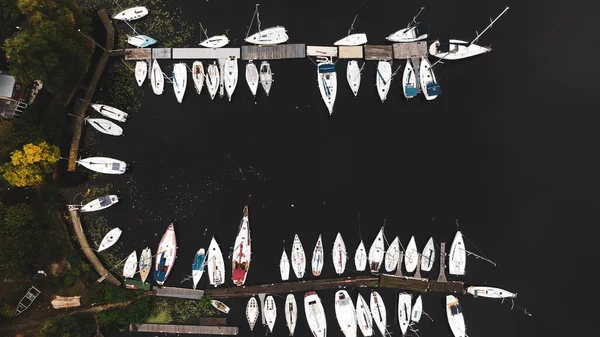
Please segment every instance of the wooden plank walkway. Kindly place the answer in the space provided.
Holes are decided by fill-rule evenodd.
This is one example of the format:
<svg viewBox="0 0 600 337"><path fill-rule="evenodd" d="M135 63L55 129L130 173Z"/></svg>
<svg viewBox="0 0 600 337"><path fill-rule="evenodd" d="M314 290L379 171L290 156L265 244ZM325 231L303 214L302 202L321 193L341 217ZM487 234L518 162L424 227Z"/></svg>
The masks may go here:
<svg viewBox="0 0 600 337"><path fill-rule="evenodd" d="M364 48L365 60L393 60L393 50L392 46L388 45L365 45Z"/></svg>
<svg viewBox="0 0 600 337"><path fill-rule="evenodd" d="M238 327L224 326L211 326L189 325L153 324L130 324L129 331L138 332L165 333L175 333L179 334L184 333L190 334L213 335L228 335L232 336L238 334Z"/></svg>
<svg viewBox="0 0 600 337"><path fill-rule="evenodd" d="M189 299L199 299L203 297L205 291L199 290L195 290L187 288L165 287L154 287L153 292L155 296L163 297L167 297Z"/></svg>
<svg viewBox="0 0 600 337"><path fill-rule="evenodd" d="M363 54L363 47L361 46L340 46L338 47L339 53L339 58L342 59L363 59L364 55Z"/></svg>
<svg viewBox="0 0 600 337"><path fill-rule="evenodd" d="M427 57L428 53L427 42L425 41L417 41L419 42L401 43L393 43L393 53L395 59L403 59L416 58Z"/></svg>
<svg viewBox="0 0 600 337"><path fill-rule="evenodd" d="M283 45L264 46L246 45L242 46L242 60L263 60L286 59L306 58L306 53L305 44L281 44Z"/></svg>
<svg viewBox="0 0 600 337"><path fill-rule="evenodd" d="M320 56L329 57L337 57L338 55L338 47L334 46L307 46L306 49L306 55L309 56L316 57Z"/></svg>
<svg viewBox="0 0 600 337"><path fill-rule="evenodd" d="M403 290L417 292L432 292L455 293L465 293L464 283L460 281L444 282L440 282L432 280L409 277L384 274L380 274L379 287L384 288L398 289Z"/></svg>
<svg viewBox="0 0 600 337"><path fill-rule="evenodd" d="M217 298L248 297L263 293L273 294L282 293L303 292L313 290L320 290L341 288L348 287L368 287L377 286L378 278L369 276L359 276L353 277L315 280L291 282L278 283L230 288L211 288L205 290L205 295Z"/></svg>
<svg viewBox="0 0 600 337"><path fill-rule="evenodd" d="M130 49L125 49L124 52L124 58L126 61L129 60L150 60L152 57L152 49L150 48L134 48Z"/></svg>
<svg viewBox="0 0 600 337"><path fill-rule="evenodd" d="M227 318L223 317L201 317L197 320L199 320L199 325L206 326L226 326Z"/></svg>
<svg viewBox="0 0 600 337"><path fill-rule="evenodd" d="M225 59L231 57L240 58L240 48L215 48L217 49L209 48L172 48L172 59Z"/></svg>
<svg viewBox="0 0 600 337"><path fill-rule="evenodd" d="M171 59L172 57L172 49L170 48L152 48L152 59Z"/></svg>

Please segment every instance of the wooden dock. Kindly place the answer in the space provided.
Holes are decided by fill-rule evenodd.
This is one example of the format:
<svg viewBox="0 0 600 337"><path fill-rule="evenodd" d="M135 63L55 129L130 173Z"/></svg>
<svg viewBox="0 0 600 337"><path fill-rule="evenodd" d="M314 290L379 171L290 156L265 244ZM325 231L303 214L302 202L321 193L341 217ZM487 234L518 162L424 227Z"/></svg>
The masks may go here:
<svg viewBox="0 0 600 337"><path fill-rule="evenodd" d="M224 317L200 317L199 319L198 317L199 323L199 325L206 326L226 326L226 321L228 320Z"/></svg>
<svg viewBox="0 0 600 337"><path fill-rule="evenodd" d="M152 49L150 48L135 48L131 49L125 49L124 52L124 58L126 61L131 60L150 60L152 57Z"/></svg>
<svg viewBox="0 0 600 337"><path fill-rule="evenodd" d="M376 287L378 283L378 278L369 276L358 276L353 277L330 279L315 280L291 282L278 283L230 288L214 288L206 289L205 294L216 298L249 297L262 293L275 294L280 293L282 294L296 292L304 292L314 290L319 290L334 289L348 287Z"/></svg>
<svg viewBox="0 0 600 337"><path fill-rule="evenodd" d="M232 57L239 59L240 57L240 48L176 48L172 48L171 57L173 59L226 59Z"/></svg>
<svg viewBox="0 0 600 337"><path fill-rule="evenodd" d="M187 299L194 299L198 300L204 296L204 291L200 290L195 290L186 288L166 287L154 287L153 292L155 296L162 297L167 297Z"/></svg>
<svg viewBox="0 0 600 337"><path fill-rule="evenodd" d="M363 47L361 46L339 46L338 49L339 58L342 59L363 59L364 56L363 51Z"/></svg>
<svg viewBox="0 0 600 337"><path fill-rule="evenodd" d="M334 46L307 46L306 49L306 56L319 57L319 56L328 57L338 57L338 47Z"/></svg>
<svg viewBox="0 0 600 337"><path fill-rule="evenodd" d="M384 274L380 274L379 285L380 288L386 288L403 290L415 292L432 292L455 293L465 293L464 283L459 281L447 282L441 282L420 278L409 277Z"/></svg>
<svg viewBox="0 0 600 337"><path fill-rule="evenodd" d="M264 46L246 45L242 46L242 60L264 60L287 59L305 58L306 56L305 44L280 44L282 45Z"/></svg>
<svg viewBox="0 0 600 337"><path fill-rule="evenodd" d="M152 55L152 59L171 59L172 57L172 49L170 48L153 48L151 49Z"/></svg>
<svg viewBox="0 0 600 337"><path fill-rule="evenodd" d="M403 43L393 43L393 53L395 59L405 59L416 58L427 57L428 53L427 42L425 41L417 41L419 42Z"/></svg>
<svg viewBox="0 0 600 337"><path fill-rule="evenodd" d="M364 45L364 56L365 60L392 60L394 57L393 49L391 45Z"/></svg>
<svg viewBox="0 0 600 337"><path fill-rule="evenodd" d="M232 336L238 334L238 327L224 326L213 326L191 325L181 325L159 324L130 324L129 331L138 332L161 333L174 333L178 334L185 333L190 334L213 335L227 335Z"/></svg>

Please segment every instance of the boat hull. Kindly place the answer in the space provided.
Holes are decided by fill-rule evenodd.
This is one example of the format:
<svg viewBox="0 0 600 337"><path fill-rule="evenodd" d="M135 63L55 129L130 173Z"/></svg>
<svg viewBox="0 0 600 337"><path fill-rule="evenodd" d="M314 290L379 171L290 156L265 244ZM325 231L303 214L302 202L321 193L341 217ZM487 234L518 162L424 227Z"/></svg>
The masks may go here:
<svg viewBox="0 0 600 337"><path fill-rule="evenodd" d="M448 322L454 337L467 337L466 328L462 311L462 308L459 303L457 298L452 295L446 295L446 310Z"/></svg>
<svg viewBox="0 0 600 337"><path fill-rule="evenodd" d="M120 12L114 16L113 15L113 19L125 21L131 21L139 19L145 17L149 13L148 9L142 6L137 7L129 8Z"/></svg>
<svg viewBox="0 0 600 337"><path fill-rule="evenodd" d="M98 252L100 252L106 249L107 249L116 243L120 237L123 231L118 228L114 228L108 232L103 238L100 245L99 244Z"/></svg>
<svg viewBox="0 0 600 337"><path fill-rule="evenodd" d="M392 242L388 248L384 259L384 263L386 272L393 272L397 267L400 255L400 248L398 238L397 236Z"/></svg>
<svg viewBox="0 0 600 337"><path fill-rule="evenodd" d="M319 235L319 237L315 246L313 253L311 264L312 268L312 272L314 276L320 276L320 275L322 271L324 258L324 254L321 235Z"/></svg>
<svg viewBox="0 0 600 337"><path fill-rule="evenodd" d="M199 45L200 45L207 48L220 48L225 46L230 42L226 35L218 35L217 36L213 36L199 43Z"/></svg>
<svg viewBox="0 0 600 337"><path fill-rule="evenodd" d="M126 122L128 115L127 113L119 109L103 104L92 104L93 109L100 113L101 114L107 117L120 122Z"/></svg>
<svg viewBox="0 0 600 337"><path fill-rule="evenodd" d="M356 98L360 87L361 77L361 71L358 65L358 61L352 60L348 62L347 67L347 80L350 87L354 95Z"/></svg>
<svg viewBox="0 0 600 337"><path fill-rule="evenodd" d="M304 295L304 302L305 314L309 327L312 332L314 337L326 337L327 333L327 325L324 308L319 297L316 292L312 291L308 292Z"/></svg>
<svg viewBox="0 0 600 337"><path fill-rule="evenodd" d="M193 289L196 289L197 285L199 282L204 272L206 257L205 250L202 248L196 253L192 267L192 271Z"/></svg>
<svg viewBox="0 0 600 337"><path fill-rule="evenodd" d="M258 319L259 313L258 303L255 297L251 297L248 302L246 308L246 317L251 331L253 331L253 329Z"/></svg>
<svg viewBox="0 0 600 337"><path fill-rule="evenodd" d="M426 272L431 271L432 268L435 261L435 252L436 254L433 238L430 238L426 244L423 250L421 257L421 270Z"/></svg>
<svg viewBox="0 0 600 337"><path fill-rule="evenodd" d="M364 33L356 33L347 36L339 40L334 43L335 46L357 46L362 45L367 43L367 35Z"/></svg>
<svg viewBox="0 0 600 337"><path fill-rule="evenodd" d="M107 208L119 202L117 195L106 195L101 197L97 198L80 208L80 212L90 212L102 210Z"/></svg>
<svg viewBox="0 0 600 337"><path fill-rule="evenodd" d="M441 92L437 83L434 72L428 59L424 57L421 60L419 73L420 79L420 83L421 89L424 95L427 100L434 100Z"/></svg>
<svg viewBox="0 0 600 337"><path fill-rule="evenodd" d="M330 115L332 114L337 92L337 76L335 66L331 60L326 61L328 62L322 62L317 65L317 78L319 90L322 98L325 104L328 109Z"/></svg>
<svg viewBox="0 0 600 337"><path fill-rule="evenodd" d="M450 47L450 52L442 52L438 50L440 40L437 40L429 46L429 51L430 55L447 60L457 60L472 57L486 53L492 50L490 49L492 48L480 46L475 44L471 44L467 46L463 45L468 43L468 42L456 39L449 39Z"/></svg>
<svg viewBox="0 0 600 337"><path fill-rule="evenodd" d="M217 300L212 300L211 303L213 307L223 313L228 314L230 310L230 308L222 302Z"/></svg>
<svg viewBox="0 0 600 337"><path fill-rule="evenodd" d="M176 63L173 68L173 88L178 102L181 103L183 99L187 85L187 77L188 73L187 71L187 67L185 63Z"/></svg>
<svg viewBox="0 0 600 337"><path fill-rule="evenodd" d="M428 34L422 34L418 36L415 36L415 26L412 27L401 29L390 35L385 39L392 42L397 42L401 43L406 42L413 42L425 39L428 37Z"/></svg>
<svg viewBox="0 0 600 337"><path fill-rule="evenodd" d="M142 282L145 283L148 276L150 272L152 264L152 258L151 249L147 246L142 252L140 256L139 265L139 269L140 277Z"/></svg>
<svg viewBox="0 0 600 337"><path fill-rule="evenodd" d="M386 326L387 322L386 311L385 305L381 297L377 291L372 291L370 298L370 310L375 324L383 337L387 336L386 335Z"/></svg>
<svg viewBox="0 0 600 337"><path fill-rule="evenodd" d="M297 305L294 294L288 294L286 298L285 307L285 311L286 321L289 331L289 335L292 336L294 335L296 325L297 321Z"/></svg>
<svg viewBox="0 0 600 337"><path fill-rule="evenodd" d="M383 233L383 226L379 232L369 250L368 259L369 264L371 273L375 274L379 274L379 269L383 260L385 253Z"/></svg>
<svg viewBox="0 0 600 337"><path fill-rule="evenodd" d="M345 270L347 258L346 246L340 233L338 233L334 242L332 254L332 260L333 260L336 273L339 275L343 274Z"/></svg>
<svg viewBox="0 0 600 337"><path fill-rule="evenodd" d="M217 65L213 63L208 66L207 71L206 81L207 91L208 89L212 101L215 97L219 87L220 82L220 78L219 69Z"/></svg>
<svg viewBox="0 0 600 337"><path fill-rule="evenodd" d="M417 79L416 74L413 68L410 60L407 60L403 73L402 81L403 91L405 98L409 99L414 97L418 95L418 83Z"/></svg>
<svg viewBox="0 0 600 337"><path fill-rule="evenodd" d="M356 310L357 324L361 331L364 337L368 337L373 335L373 318L371 312L367 303L359 292L356 305Z"/></svg>
<svg viewBox="0 0 600 337"><path fill-rule="evenodd" d="M124 265L123 270L123 277L127 279L128 278L132 278L135 274L136 268L138 263L137 256L136 252L134 250L128 257Z"/></svg>
<svg viewBox="0 0 600 337"><path fill-rule="evenodd" d="M365 270L368 258L367 257L366 249L365 248L362 239L356 251L355 256L355 267L357 271L361 272Z"/></svg>
<svg viewBox="0 0 600 337"><path fill-rule="evenodd" d="M79 160L78 159L77 163L93 171L105 174L121 174L125 173L126 169L126 163L122 161L110 158L104 157L91 157Z"/></svg>
<svg viewBox="0 0 600 337"><path fill-rule="evenodd" d="M260 82L262 87L265 92L266 96L269 96L273 80L273 74L270 65L267 61L263 61L261 64L260 69L260 76L259 74Z"/></svg>
<svg viewBox="0 0 600 337"><path fill-rule="evenodd" d="M376 85L377 89L381 102L385 101L387 97L391 83L392 78L392 74L391 63L388 61L379 61L378 64L376 76Z"/></svg>
<svg viewBox="0 0 600 337"><path fill-rule="evenodd" d="M412 312L411 308L412 296L406 293L401 293L398 297L398 321L403 335L405 335L408 329Z"/></svg>
<svg viewBox="0 0 600 337"><path fill-rule="evenodd" d="M405 266L407 272L410 273L414 272L417 266L418 262L418 253L416 243L414 236L412 236L406 248L405 256L404 260Z"/></svg>
<svg viewBox="0 0 600 337"><path fill-rule="evenodd" d="M200 95L204 84L205 77L204 72L204 68L202 62L198 61L195 61L192 66L192 77L197 94Z"/></svg>
<svg viewBox="0 0 600 337"><path fill-rule="evenodd" d="M411 315L410 319L411 323L417 323L419 322L423 312L423 308L422 299L420 295L416 299L415 303L412 308Z"/></svg>
<svg viewBox="0 0 600 337"><path fill-rule="evenodd" d="M144 61L138 61L136 62L135 71L135 76L137 84L141 87L147 76L148 72L148 64Z"/></svg>
<svg viewBox="0 0 600 337"><path fill-rule="evenodd" d="M156 95L160 95L163 93L164 89L164 77L158 61L155 59L153 63L152 69L151 72L151 83L153 91Z"/></svg>
<svg viewBox="0 0 600 337"><path fill-rule="evenodd" d="M237 59L226 59L224 66L224 83L225 89L230 102L234 93L237 84L238 78L238 64Z"/></svg>
<svg viewBox="0 0 600 337"><path fill-rule="evenodd" d="M343 290L338 290L335 295L335 308L336 318L341 329L345 337L356 337L357 333L356 312L352 301L347 291Z"/></svg>
<svg viewBox="0 0 600 337"><path fill-rule="evenodd" d="M163 285L166 281L171 271L175 261L177 248L176 243L176 238L173 224L170 224L163 236L160 242L157 250L155 266L155 280L158 285Z"/></svg>
<svg viewBox="0 0 600 337"><path fill-rule="evenodd" d="M248 273L251 260L251 243L249 223L248 212L248 208L244 207L244 215L240 223L237 236L234 245L234 249L232 255L232 279L235 285L240 286L244 285Z"/></svg>
<svg viewBox="0 0 600 337"><path fill-rule="evenodd" d="M290 268L290 261L284 249L280 261L280 272L282 280L282 281L286 281L289 280Z"/></svg>
<svg viewBox="0 0 600 337"><path fill-rule="evenodd" d="M283 43L288 41L289 37L286 32L286 28L279 26L265 29L252 35L245 39L246 42L251 43L257 45L275 45Z"/></svg>
<svg viewBox="0 0 600 337"><path fill-rule="evenodd" d="M271 296L267 296L265 300L264 309L264 316L265 320L270 332L273 332L273 329L276 321L277 313L276 305L273 297Z"/></svg>
<svg viewBox="0 0 600 337"><path fill-rule="evenodd" d="M259 78L259 74L255 64L250 60L246 67L245 75L246 81L254 97L255 96L256 96L258 85L260 80Z"/></svg>
<svg viewBox="0 0 600 337"><path fill-rule="evenodd" d="M454 239L450 249L449 259L448 263L449 269L449 273L452 275L464 275L466 267L466 252L462 235L461 231L457 231Z"/></svg>
<svg viewBox="0 0 600 337"><path fill-rule="evenodd" d="M475 297L483 297L497 299L512 298L516 298L517 294L499 288L483 286L470 286L467 288L467 292Z"/></svg>
<svg viewBox="0 0 600 337"><path fill-rule="evenodd" d="M225 268L223 256L219 246L217 242L213 237L210 244L208 251L207 261L207 265L209 280L210 285L216 287L224 283L225 279Z"/></svg>
<svg viewBox="0 0 600 337"><path fill-rule="evenodd" d="M119 126L111 121L99 118L86 118L86 122L90 124L93 128L102 133L113 136L119 136L123 135L123 129Z"/></svg>
<svg viewBox="0 0 600 337"><path fill-rule="evenodd" d="M304 277L306 266L306 262L305 253L302 245L298 235L295 235L294 242L293 242L291 258L292 268L297 278L300 279Z"/></svg>
<svg viewBox="0 0 600 337"><path fill-rule="evenodd" d="M158 41L148 36L144 35L136 35L134 36L128 36L127 42L132 45L139 48L145 48L154 44Z"/></svg>

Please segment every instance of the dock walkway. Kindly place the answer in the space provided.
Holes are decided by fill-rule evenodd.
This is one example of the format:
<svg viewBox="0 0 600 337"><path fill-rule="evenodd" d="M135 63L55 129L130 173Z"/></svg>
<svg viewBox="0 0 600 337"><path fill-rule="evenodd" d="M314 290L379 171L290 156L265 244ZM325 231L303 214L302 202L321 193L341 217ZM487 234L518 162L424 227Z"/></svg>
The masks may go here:
<svg viewBox="0 0 600 337"><path fill-rule="evenodd" d="M130 324L129 331L138 332L165 333L175 333L179 334L184 333L190 334L213 335L228 335L232 336L238 334L238 327L224 326L212 326L190 325L181 325L159 324Z"/></svg>
<svg viewBox="0 0 600 337"><path fill-rule="evenodd" d="M204 291L200 290L195 290L187 288L165 287L154 287L153 290L154 295L160 297L167 297L187 299L194 299L198 300L204 296Z"/></svg>

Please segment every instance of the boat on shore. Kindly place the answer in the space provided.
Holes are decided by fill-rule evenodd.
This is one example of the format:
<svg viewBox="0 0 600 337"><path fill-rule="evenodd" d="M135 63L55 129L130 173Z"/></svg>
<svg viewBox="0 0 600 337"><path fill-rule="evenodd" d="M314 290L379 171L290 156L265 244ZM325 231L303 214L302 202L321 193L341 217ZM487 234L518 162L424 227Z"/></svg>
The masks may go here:
<svg viewBox="0 0 600 337"><path fill-rule="evenodd" d="M240 223L234 245L232 256L232 280L236 286L241 286L245 283L249 269L251 258L251 243L249 221L248 206L245 206L243 210L243 216Z"/></svg>
<svg viewBox="0 0 600 337"><path fill-rule="evenodd" d="M213 307L223 313L228 314L230 310L230 308L222 302L217 300L211 300L211 303Z"/></svg>
<svg viewBox="0 0 600 337"><path fill-rule="evenodd" d="M382 103L386 100L390 88L392 77L392 72L391 61L385 60L379 60L377 68L376 81L376 85L379 96Z"/></svg>
<svg viewBox="0 0 600 337"><path fill-rule="evenodd" d="M297 278L299 279L303 278L305 273L306 263L305 253L303 247L299 238L296 233L294 240L292 248L291 258L292 268Z"/></svg>
<svg viewBox="0 0 600 337"><path fill-rule="evenodd" d="M358 295L356 306L356 310L357 324L362 332L363 336L368 337L373 335L373 318L370 310L368 305L360 293Z"/></svg>
<svg viewBox="0 0 600 337"><path fill-rule="evenodd" d="M81 212L90 212L102 210L107 208L119 202L117 195L105 195L95 199L83 206L78 210Z"/></svg>
<svg viewBox="0 0 600 337"><path fill-rule="evenodd" d="M386 252L384 262L386 272L391 273L397 268L400 256L400 250L399 241L398 237L396 237L389 246Z"/></svg>
<svg viewBox="0 0 600 337"><path fill-rule="evenodd" d="M194 61L192 67L192 77L197 94L200 95L202 90L205 78L203 65L201 61Z"/></svg>
<svg viewBox="0 0 600 337"><path fill-rule="evenodd" d="M289 336L293 336L295 329L297 321L297 305L294 294L288 294L286 298L285 307L285 311L286 321L289 331Z"/></svg>
<svg viewBox="0 0 600 337"><path fill-rule="evenodd" d="M385 252L383 232L384 230L384 226L382 226L379 232L369 250L368 259L369 264L371 273L375 274L379 274L379 269L384 258Z"/></svg>
<svg viewBox="0 0 600 337"><path fill-rule="evenodd" d="M336 273L339 275L343 274L345 270L347 258L346 246L340 233L338 232L334 242L332 254L332 258L334 265Z"/></svg>
<svg viewBox="0 0 600 337"><path fill-rule="evenodd" d="M176 242L176 237L173 223L171 223L162 237L158 247L156 257L154 278L158 285L163 285L170 273L175 262L177 249Z"/></svg>
<svg viewBox="0 0 600 337"><path fill-rule="evenodd" d="M142 283L145 283L148 276L150 272L152 263L152 258L151 249L147 246L142 252L140 255L139 266L140 280L141 278Z"/></svg>
<svg viewBox="0 0 600 337"><path fill-rule="evenodd" d="M113 19L118 20L127 21L131 21L139 19L145 17L149 12L147 8L142 6L137 6L139 7L134 7L126 9L113 16Z"/></svg>
<svg viewBox="0 0 600 337"><path fill-rule="evenodd" d="M479 297L483 297L496 299L515 298L517 297L517 294L499 288L484 286L469 286L467 289L467 293L472 294L475 298Z"/></svg>
<svg viewBox="0 0 600 337"><path fill-rule="evenodd" d="M398 321L401 329L402 335L405 335L408 329L410 322L412 311L411 307L412 301L412 296L407 293L400 293L398 297Z"/></svg>
<svg viewBox="0 0 600 337"><path fill-rule="evenodd" d="M315 291L310 291L304 294L304 306L306 318L307 322L314 337L327 337L327 325L325 313L323 306L320 299L318 295Z"/></svg>
<svg viewBox="0 0 600 337"><path fill-rule="evenodd" d="M264 310L263 314L268 328L272 334L273 330L277 316L277 311L275 302L274 297L270 295L266 297L264 306Z"/></svg>
<svg viewBox="0 0 600 337"><path fill-rule="evenodd" d="M253 329L258 319L259 315L259 310L258 303L255 297L251 297L248 302L246 308L246 317L251 331L253 331Z"/></svg>
<svg viewBox="0 0 600 337"><path fill-rule="evenodd" d="M414 272L417 266L418 262L418 258L419 254L417 249L416 242L414 236L412 236L406 248L404 260L405 264L406 272L410 273Z"/></svg>
<svg viewBox="0 0 600 337"><path fill-rule="evenodd" d="M366 250L363 241L361 240L357 249L355 253L354 262L355 260L355 266L356 270L360 272L364 271L366 267L367 261L368 260Z"/></svg>
<svg viewBox="0 0 600 337"><path fill-rule="evenodd" d="M446 295L446 309L447 317L449 325L454 337L468 337L466 333L466 328L461 305L456 297L452 295Z"/></svg>
<svg viewBox="0 0 600 337"><path fill-rule="evenodd" d="M164 76L159 64L156 58L153 62L151 73L151 84L154 94L159 95L163 94L164 88Z"/></svg>
<svg viewBox="0 0 600 337"><path fill-rule="evenodd" d="M209 280L210 285L216 287L224 283L225 275L225 268L223 256L219 246L217 242L213 236L208 249L207 258L207 265Z"/></svg>
<svg viewBox="0 0 600 337"><path fill-rule="evenodd" d="M436 252L434 242L432 237L430 237L423 250L421 257L421 270L427 272L431 270L435 261L435 256Z"/></svg>
<svg viewBox="0 0 600 337"><path fill-rule="evenodd" d="M338 290L335 295L335 308L336 318L341 329L345 337L356 337L357 335L356 313L354 305L346 290Z"/></svg>
<svg viewBox="0 0 600 337"><path fill-rule="evenodd" d="M323 267L324 255L323 247L322 242L322 238L320 234L319 236L313 252L311 264L312 268L312 272L314 276L320 276Z"/></svg>
<svg viewBox="0 0 600 337"><path fill-rule="evenodd" d="M148 72L148 64L144 61L136 61L135 72L135 76L137 84L141 87L147 76Z"/></svg>
<svg viewBox="0 0 600 337"><path fill-rule="evenodd" d="M387 324L386 308L382 298L377 291L372 291L370 297L370 308L375 324L379 330L382 336L385 337L387 332L386 328Z"/></svg>
<svg viewBox="0 0 600 337"><path fill-rule="evenodd" d="M187 77L188 73L186 63L176 63L173 67L173 73L172 71L173 79L173 86L176 98L179 103L183 103L182 102L185 92L187 85Z"/></svg>
<svg viewBox="0 0 600 337"><path fill-rule="evenodd" d="M350 87L354 95L356 98L360 87L361 77L361 70L358 65L358 62L354 60L350 60L352 61L348 61L346 75L347 73L347 80Z"/></svg>
<svg viewBox="0 0 600 337"><path fill-rule="evenodd" d="M214 61L213 60L213 64L210 64L207 69L207 76L205 76L207 89L209 92L212 101L215 97L219 88L220 82L219 68L218 67Z"/></svg>
<svg viewBox="0 0 600 337"><path fill-rule="evenodd" d="M286 281L289 279L290 269L290 262L288 257L285 251L285 249L283 249L282 255L280 261L280 272L282 280L282 281Z"/></svg>
<svg viewBox="0 0 600 337"><path fill-rule="evenodd" d="M103 104L92 104L92 106L96 111L105 116L114 120L121 122L126 122L127 118L128 118L128 114L114 107Z"/></svg>
<svg viewBox="0 0 600 337"><path fill-rule="evenodd" d="M466 259L466 251L461 231L457 231L452 243L450 250L448 263L449 271L450 275L465 275Z"/></svg>
<svg viewBox="0 0 600 337"><path fill-rule="evenodd" d="M255 96L256 96L258 85L260 80L259 79L259 74L256 66L251 59L250 59L246 65L245 78L248 85L254 97Z"/></svg>
<svg viewBox="0 0 600 337"><path fill-rule="evenodd" d="M200 248L195 255L194 260L192 266L192 271L193 287L194 291L197 287L197 285L203 275L206 262L206 257L205 250L204 248Z"/></svg>
<svg viewBox="0 0 600 337"><path fill-rule="evenodd" d="M330 58L322 57L317 60L317 78L319 90L322 98L324 102L328 109L330 115L332 114L337 92L337 77L335 65Z"/></svg>
<svg viewBox="0 0 600 337"><path fill-rule="evenodd" d="M93 128L102 133L109 135L115 136L119 136L123 135L123 129L118 125L108 120L100 118L92 118L86 117L84 120L85 122L90 124Z"/></svg>
<svg viewBox="0 0 600 337"><path fill-rule="evenodd" d="M121 174L125 173L127 166L125 162L116 159L105 157L87 157L89 158L82 159L75 161L80 165L84 167L93 171L105 174Z"/></svg>
<svg viewBox="0 0 600 337"><path fill-rule="evenodd" d="M260 76L259 74L260 82L262 87L265 92L266 96L270 96L269 95L273 81L273 75L270 65L268 61L263 61L261 62L260 71Z"/></svg>
<svg viewBox="0 0 600 337"><path fill-rule="evenodd" d="M441 86L437 83L436 78L431 65L429 61L425 56L421 60L419 73L420 77L420 83L421 89L424 95L427 100L433 100L442 93Z"/></svg>
<svg viewBox="0 0 600 337"><path fill-rule="evenodd" d="M123 269L123 276L125 279L134 277L137 267L138 262L137 255L136 251L133 251L128 257L125 262Z"/></svg>
<svg viewBox="0 0 600 337"><path fill-rule="evenodd" d="M229 101L231 101L234 92L237 85L238 77L238 63L236 58L228 58L225 62L223 67L224 71L224 82L225 90L227 94Z"/></svg>
<svg viewBox="0 0 600 337"><path fill-rule="evenodd" d="M117 242L120 237L123 231L118 228L114 228L108 232L103 238L101 242L97 251L98 253L112 246Z"/></svg>

